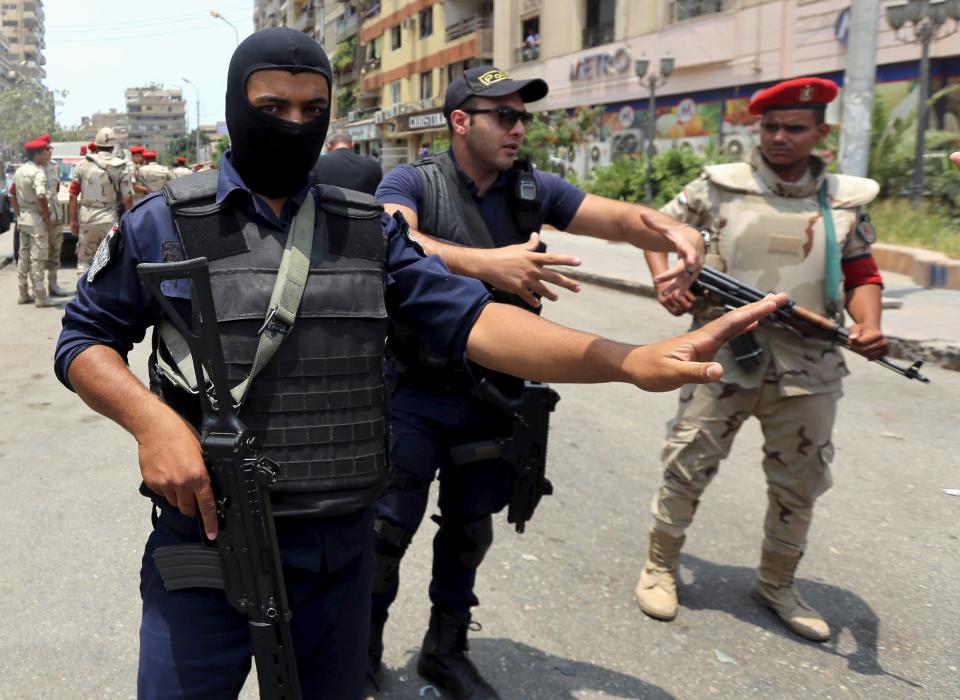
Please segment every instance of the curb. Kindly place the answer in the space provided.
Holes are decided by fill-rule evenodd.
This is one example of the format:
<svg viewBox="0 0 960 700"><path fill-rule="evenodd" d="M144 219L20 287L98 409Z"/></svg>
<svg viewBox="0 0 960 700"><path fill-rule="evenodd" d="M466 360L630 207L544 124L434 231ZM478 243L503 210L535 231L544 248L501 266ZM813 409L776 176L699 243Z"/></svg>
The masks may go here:
<svg viewBox="0 0 960 700"><path fill-rule="evenodd" d="M960 371L960 347L947 341L937 340L929 341L887 336L890 346L890 358L913 361L922 360L926 363L933 364L956 371ZM624 292L655 299L656 293L653 285L581 271L565 270L564 275L578 281Z"/></svg>
<svg viewBox="0 0 960 700"><path fill-rule="evenodd" d="M941 253L913 247L885 244L874 244L872 248L874 259L880 269L907 275L921 287L960 290L960 260L951 258Z"/></svg>

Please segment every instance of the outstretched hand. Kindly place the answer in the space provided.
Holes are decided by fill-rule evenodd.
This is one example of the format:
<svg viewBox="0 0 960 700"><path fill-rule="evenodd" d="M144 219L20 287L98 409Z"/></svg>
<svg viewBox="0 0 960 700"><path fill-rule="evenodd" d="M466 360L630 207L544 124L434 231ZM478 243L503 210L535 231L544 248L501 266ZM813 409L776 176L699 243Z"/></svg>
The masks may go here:
<svg viewBox="0 0 960 700"><path fill-rule="evenodd" d="M574 292L580 292L580 283L546 267L556 265L579 266L581 261L578 257L536 252L540 246L539 233L532 233L528 242L494 249L490 251L491 265L486 274L477 276L501 290L518 295L533 307L540 307L540 302L536 294L555 302L559 298L556 292L543 283L550 283Z"/></svg>
<svg viewBox="0 0 960 700"><path fill-rule="evenodd" d="M663 295L669 295L675 292L682 296L691 286L704 266L705 244L701 233L687 224L679 224L668 227L657 224L649 215L643 214L641 219L649 229L663 236L674 244L679 261L672 267L654 278L655 284L669 283L663 289Z"/></svg>
<svg viewBox="0 0 960 700"><path fill-rule="evenodd" d="M627 369L637 386L648 391L670 391L686 384L704 384L719 380L723 374L723 366L711 360L721 346L733 338L756 327L758 321L784 306L789 300L786 294L769 295L761 300L731 311L698 329L682 335L638 348L630 357Z"/></svg>

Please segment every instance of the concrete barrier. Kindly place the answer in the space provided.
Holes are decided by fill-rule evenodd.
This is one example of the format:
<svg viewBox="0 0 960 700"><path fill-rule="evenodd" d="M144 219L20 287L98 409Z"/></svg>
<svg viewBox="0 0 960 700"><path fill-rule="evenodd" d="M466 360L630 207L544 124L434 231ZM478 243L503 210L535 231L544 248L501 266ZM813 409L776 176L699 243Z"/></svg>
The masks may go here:
<svg viewBox="0 0 960 700"><path fill-rule="evenodd" d="M917 284L924 287L960 290L960 260L951 258L941 253L912 247L878 243L873 246L873 255L880 269L907 275Z"/></svg>

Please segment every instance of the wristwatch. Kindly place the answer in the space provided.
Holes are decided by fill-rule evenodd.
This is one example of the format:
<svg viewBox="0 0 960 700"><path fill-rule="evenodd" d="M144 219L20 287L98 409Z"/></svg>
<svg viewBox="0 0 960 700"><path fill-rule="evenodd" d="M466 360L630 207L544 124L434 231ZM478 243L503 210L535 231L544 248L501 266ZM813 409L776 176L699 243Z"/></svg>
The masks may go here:
<svg viewBox="0 0 960 700"><path fill-rule="evenodd" d="M704 228L697 229L703 238L706 250L710 249L712 239L712 235L709 230Z"/></svg>

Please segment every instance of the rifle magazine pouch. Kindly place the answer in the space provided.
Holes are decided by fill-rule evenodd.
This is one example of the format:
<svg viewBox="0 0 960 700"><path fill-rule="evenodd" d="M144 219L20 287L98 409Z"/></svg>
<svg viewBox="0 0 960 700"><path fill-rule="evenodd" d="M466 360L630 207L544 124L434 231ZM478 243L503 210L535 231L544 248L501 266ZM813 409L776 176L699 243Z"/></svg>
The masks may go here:
<svg viewBox="0 0 960 700"><path fill-rule="evenodd" d="M736 337L729 341L730 348L739 367L745 371L751 371L759 367L762 361L763 354L763 350L760 346L753 332L748 332Z"/></svg>

